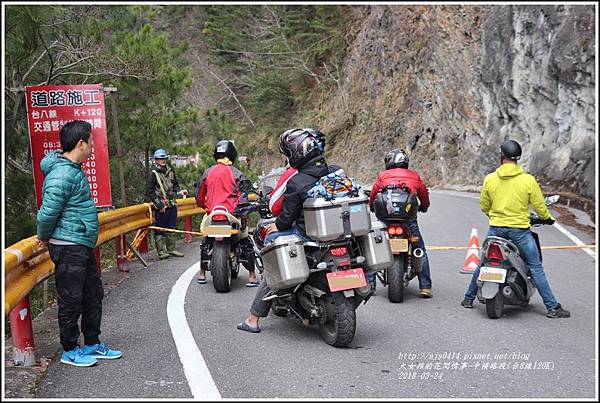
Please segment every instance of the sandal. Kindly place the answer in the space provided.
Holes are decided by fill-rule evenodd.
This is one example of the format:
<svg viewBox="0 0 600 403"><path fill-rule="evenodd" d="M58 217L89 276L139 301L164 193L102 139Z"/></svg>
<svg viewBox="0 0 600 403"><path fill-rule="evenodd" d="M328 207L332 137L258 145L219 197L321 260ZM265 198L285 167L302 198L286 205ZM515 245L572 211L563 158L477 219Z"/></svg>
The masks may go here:
<svg viewBox="0 0 600 403"><path fill-rule="evenodd" d="M237 329L245 331L252 333L258 333L261 331L259 327L253 327L249 325L246 321L243 321L243 322L237 325Z"/></svg>

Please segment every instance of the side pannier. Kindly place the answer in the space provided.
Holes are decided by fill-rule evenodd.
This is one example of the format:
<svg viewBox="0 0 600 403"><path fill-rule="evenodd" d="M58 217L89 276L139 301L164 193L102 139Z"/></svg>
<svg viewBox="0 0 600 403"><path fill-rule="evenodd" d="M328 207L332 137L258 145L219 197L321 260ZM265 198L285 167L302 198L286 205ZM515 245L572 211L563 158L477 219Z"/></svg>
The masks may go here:
<svg viewBox="0 0 600 403"><path fill-rule="evenodd" d="M303 245L302 239L294 234L287 236L282 236L277 238L260 252L264 268L263 275L268 287L272 289L281 289L290 288L305 281L309 275L309 269Z"/></svg>

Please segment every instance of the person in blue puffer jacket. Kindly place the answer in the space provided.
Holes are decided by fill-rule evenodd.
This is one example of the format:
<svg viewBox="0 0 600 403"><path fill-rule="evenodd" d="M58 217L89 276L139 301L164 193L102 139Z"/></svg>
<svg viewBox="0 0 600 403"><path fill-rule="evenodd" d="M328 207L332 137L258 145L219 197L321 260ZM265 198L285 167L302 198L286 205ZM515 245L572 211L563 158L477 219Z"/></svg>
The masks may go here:
<svg viewBox="0 0 600 403"><path fill-rule="evenodd" d="M98 239L99 223L96 208L92 199L88 180L80 165L92 154L93 142L92 126L87 122L75 120L66 124L60 130L60 142L62 151L51 151L41 162L41 168L45 177L42 189L42 204L37 216L37 236L41 244L47 246L51 258L55 266L55 282L58 298L58 318L61 344L64 350L61 357L62 363L78 366L90 366L95 364L97 358L112 359L121 357L122 353L109 348L99 340L102 309L103 289L96 267L96 260L93 250ZM80 348L78 342L80 332L78 321L81 315L81 332L84 336L84 346Z"/></svg>

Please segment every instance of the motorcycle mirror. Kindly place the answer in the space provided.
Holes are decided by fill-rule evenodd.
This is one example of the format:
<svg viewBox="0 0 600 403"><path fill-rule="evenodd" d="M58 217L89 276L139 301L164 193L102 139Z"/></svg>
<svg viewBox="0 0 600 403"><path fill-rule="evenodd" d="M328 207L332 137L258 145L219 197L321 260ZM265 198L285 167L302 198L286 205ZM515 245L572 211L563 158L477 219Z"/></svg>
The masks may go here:
<svg viewBox="0 0 600 403"><path fill-rule="evenodd" d="M553 196L546 197L546 204L549 205L557 203L560 198L560 196L558 195L551 195Z"/></svg>

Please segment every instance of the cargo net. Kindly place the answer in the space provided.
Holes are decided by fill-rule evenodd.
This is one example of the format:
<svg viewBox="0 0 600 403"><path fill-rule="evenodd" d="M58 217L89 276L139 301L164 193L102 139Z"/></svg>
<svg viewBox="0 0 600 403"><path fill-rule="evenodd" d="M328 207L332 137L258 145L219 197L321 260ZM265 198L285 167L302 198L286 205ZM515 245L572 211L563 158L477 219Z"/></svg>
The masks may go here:
<svg viewBox="0 0 600 403"><path fill-rule="evenodd" d="M332 200L339 197L357 197L361 188L360 184L353 178L347 176L343 169L340 169L336 171L320 178L313 187L308 192L308 196L315 198L324 198L327 200Z"/></svg>

